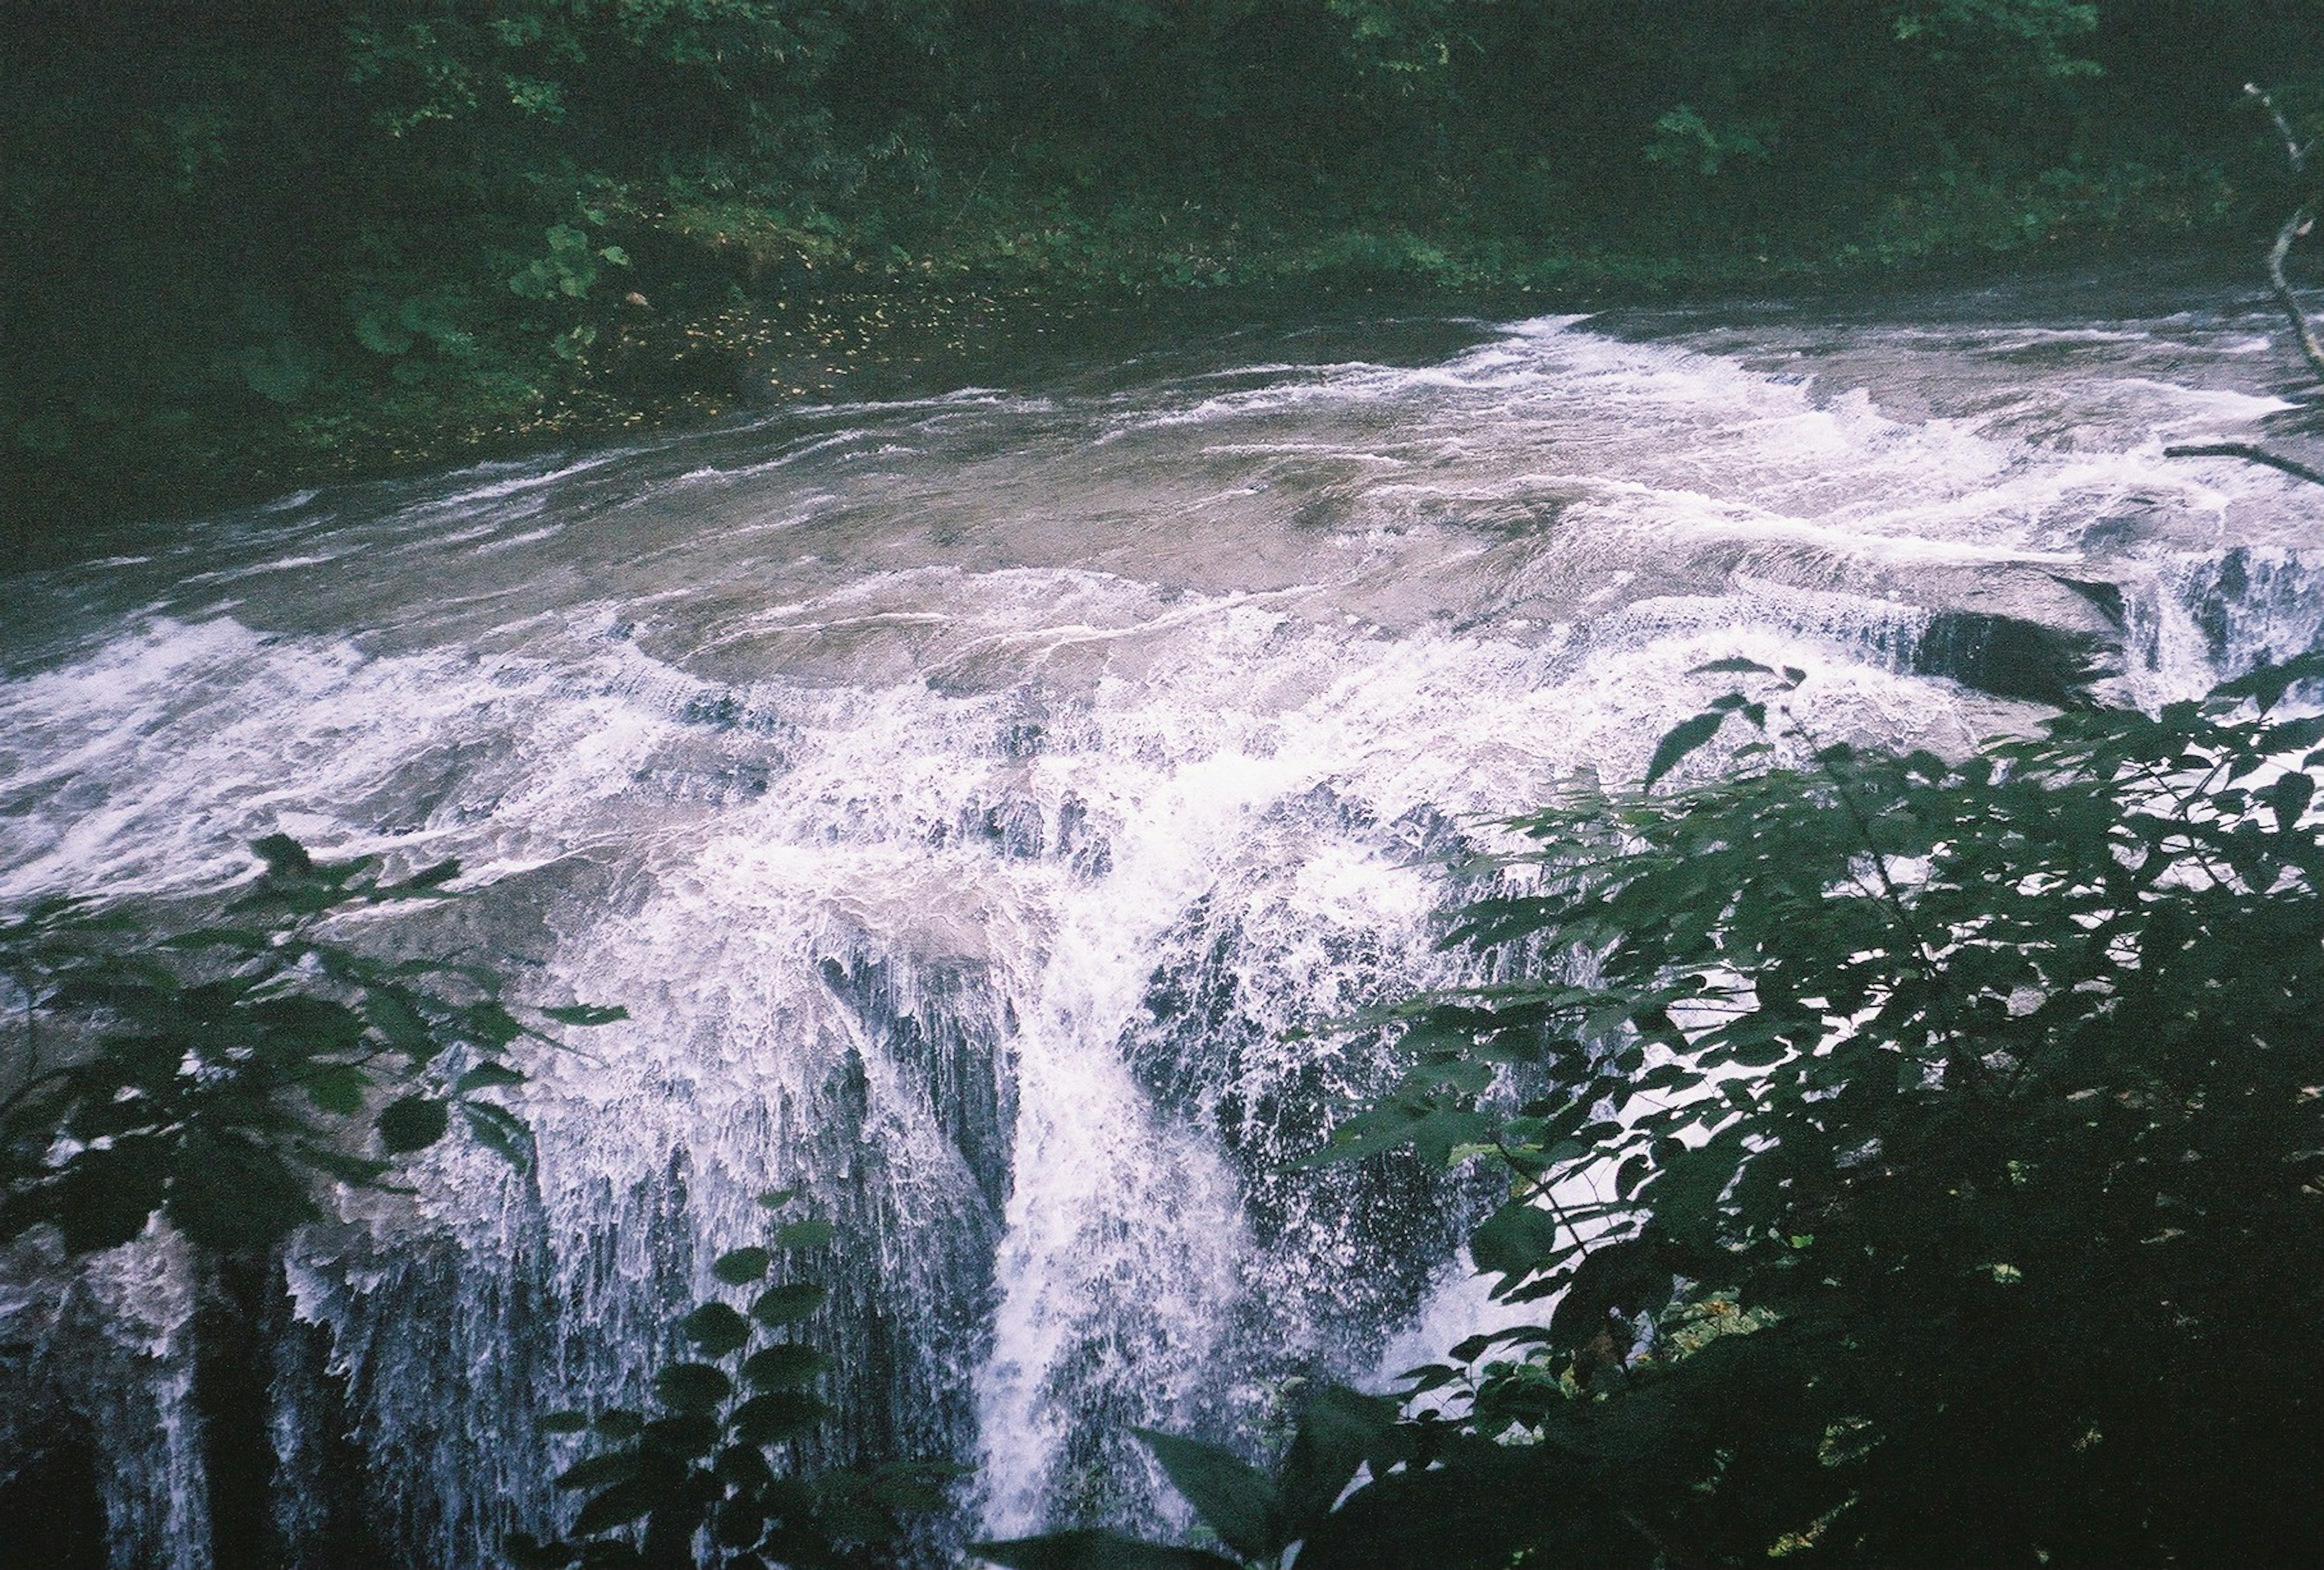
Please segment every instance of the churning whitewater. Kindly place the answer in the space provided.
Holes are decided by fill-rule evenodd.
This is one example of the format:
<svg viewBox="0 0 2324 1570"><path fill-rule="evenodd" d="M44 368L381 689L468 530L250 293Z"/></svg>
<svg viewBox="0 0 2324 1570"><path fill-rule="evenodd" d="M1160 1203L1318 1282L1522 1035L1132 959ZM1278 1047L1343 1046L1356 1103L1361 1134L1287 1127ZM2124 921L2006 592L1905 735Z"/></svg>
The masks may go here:
<svg viewBox="0 0 2324 1570"><path fill-rule="evenodd" d="M1154 1521L1173 1508L1127 1427L1257 1434L1296 1377L1375 1381L1441 1351L1482 1311L1456 1254L1475 1197L1450 1178L1292 1168L1351 1093L1379 1082L1376 1041L1285 1033L1458 974L1436 943L1463 852L1574 769L1635 777L1664 730L1724 689L1694 668L1737 654L1810 672L1797 701L1823 733L1960 747L2080 687L2151 705L2318 642L2313 502L2265 468L2163 456L2170 442L2256 439L2296 378L2264 303L2236 285L2122 280L1913 300L1892 309L1775 309L1271 328L940 398L807 409L649 445L293 497L236 515L123 532L103 560L14 577L0 644L0 894L197 891L244 875L251 839L283 830L319 849L466 865L438 935L514 972L536 1002L619 1002L632 1018L527 1061L538 1175L447 1145L422 1164L417 1197L349 1196L344 1222L302 1233L272 1338L280 1524L296 1558L349 1500L408 1564L481 1568L510 1529L551 1525L553 1455L537 1414L624 1399L720 1251L761 1239L760 1191L798 1187L841 1229L819 1270L847 1454L947 1456L973 1466L952 1531L1017 1532L1072 1520ZM96 1449L116 1564L206 1570L205 1483L192 1429L185 1262L156 1236L60 1278L27 1245L0 1272L0 1430L69 1429Z"/></svg>

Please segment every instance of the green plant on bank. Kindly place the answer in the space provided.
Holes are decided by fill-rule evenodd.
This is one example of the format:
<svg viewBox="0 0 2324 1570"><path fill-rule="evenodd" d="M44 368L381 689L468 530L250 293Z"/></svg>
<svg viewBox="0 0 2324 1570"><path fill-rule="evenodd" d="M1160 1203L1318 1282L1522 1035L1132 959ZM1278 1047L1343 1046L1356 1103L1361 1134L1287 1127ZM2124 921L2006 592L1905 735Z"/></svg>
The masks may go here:
<svg viewBox="0 0 2324 1570"><path fill-rule="evenodd" d="M1453 937L1492 960L1495 981L1417 998L1397 1009L1405 1082L1339 1128L1325 1159L1410 1145L1431 1160L1491 1164L1512 1186L1471 1244L1502 1301L1554 1303L1545 1322L1473 1338L1406 1382L1426 1407L1336 1510L1295 1519L1300 1567L1702 1566L1766 1562L1858 1566L2222 1566L2324 1562L2313 1491L2323 1447L2324 1184L2324 847L2315 808L2324 719L2280 712L2293 685L2324 679L2317 652L2160 711L2075 711L1960 760L1825 741L1783 706L1803 675L1731 660L1705 669L1748 681L1665 738L1639 789L1580 783L1517 827L1536 847L1506 862L1504 889L1467 907ZM1087 1535L993 1547L991 1557L1031 1570L1219 1563ZM1241 1530L1231 1502L1157 1454L1238 1559L1276 1565L1291 1532ZM1668 783L1699 748L1739 730L1726 773Z"/></svg>
<svg viewBox="0 0 2324 1570"><path fill-rule="evenodd" d="M72 1254L109 1248L138 1237L157 1214L198 1247L226 1253L261 1252L324 1210L318 1193L334 1184L385 1187L398 1159L437 1143L457 1121L472 1138L521 1170L532 1160L529 1130L494 1094L526 1080L507 1054L522 1039L551 1039L505 1000L502 977L487 966L436 959L381 957L359 940L365 914L445 896L460 866L447 860L390 882L374 857L318 862L287 835L255 843L264 869L215 919L174 931L121 906L61 897L41 900L0 924L0 1243L47 1224ZM623 1018L619 1009L578 1005L531 1011L542 1022L588 1027Z"/></svg>
<svg viewBox="0 0 2324 1570"><path fill-rule="evenodd" d="M794 1446L823 1427L831 1410L814 1390L830 1361L790 1333L822 1309L829 1289L798 1273L795 1261L831 1242L832 1224L811 1216L781 1224L769 1243L731 1251L715 1261L711 1274L725 1288L754 1291L745 1312L718 1295L696 1306L678 1325L697 1357L662 1365L652 1380L657 1415L628 1409L551 1413L541 1425L552 1434L595 1434L600 1448L566 1469L556 1482L584 1497L567 1539L512 1538L510 1555L523 1570L635 1566L649 1570L699 1565L743 1570L779 1565L799 1570L858 1570L890 1563L909 1518L945 1507L945 1485L962 1471L947 1464L907 1462L809 1472L796 1463ZM777 1212L794 1203L794 1193L761 1195L761 1203ZM766 1285L778 1258L789 1261L779 1284Z"/></svg>

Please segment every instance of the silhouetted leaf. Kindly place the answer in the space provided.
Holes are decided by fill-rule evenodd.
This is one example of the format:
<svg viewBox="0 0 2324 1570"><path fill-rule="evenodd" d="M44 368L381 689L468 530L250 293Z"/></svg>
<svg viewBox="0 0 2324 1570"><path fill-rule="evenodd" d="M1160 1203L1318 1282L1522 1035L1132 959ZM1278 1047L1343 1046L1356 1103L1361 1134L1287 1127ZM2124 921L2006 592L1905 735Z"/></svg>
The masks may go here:
<svg viewBox="0 0 2324 1570"><path fill-rule="evenodd" d="M290 875L301 875L314 872L315 865L309 854L300 843L288 835L276 833L253 842L252 848L263 861L269 873Z"/></svg>
<svg viewBox="0 0 2324 1570"><path fill-rule="evenodd" d="M1554 1214L1545 1208L1522 1201L1514 1201L1503 1205L1477 1228L1471 1239L1471 1252L1480 1272L1505 1278L1497 1291L1507 1292L1528 1275L1554 1262L1564 1251L1561 1227Z"/></svg>
<svg viewBox="0 0 2324 1570"><path fill-rule="evenodd" d="M68 1251L77 1254L116 1247L141 1235L153 1212L162 1206L167 1190L171 1150L168 1142L149 1137L121 1140L106 1150L84 1151L69 1161L57 1187L56 1219Z"/></svg>
<svg viewBox="0 0 2324 1570"><path fill-rule="evenodd" d="M1228 1547L1248 1558L1273 1558L1286 1545L1282 1506L1273 1482L1263 1473L1222 1446L1146 1428L1131 1430L1147 1445L1174 1485Z"/></svg>
<svg viewBox="0 0 2324 1570"><path fill-rule="evenodd" d="M410 895L435 890L458 877L462 864L456 859L447 859L421 868L405 879L394 883L383 886L379 891L385 895Z"/></svg>
<svg viewBox="0 0 2324 1570"><path fill-rule="evenodd" d="M172 1224L199 1246L230 1253L264 1249L318 1214L306 1186L275 1150L198 1131L188 1133L174 1161L166 1213Z"/></svg>
<svg viewBox="0 0 2324 1570"><path fill-rule="evenodd" d="M1382 1445L1396 1425L1398 1410L1396 1400L1362 1394L1336 1385L1323 1385L1307 1397L1278 1479L1286 1536L1297 1538L1327 1512L1364 1463Z"/></svg>
<svg viewBox="0 0 2324 1570"><path fill-rule="evenodd" d="M669 1497L669 1490L653 1479L641 1477L614 1484L588 1500L576 1518L573 1530L576 1536L589 1536L633 1522L647 1514Z"/></svg>
<svg viewBox="0 0 2324 1570"><path fill-rule="evenodd" d="M638 1474L642 1464L642 1457L635 1449L609 1453L586 1458L567 1468L554 1480L557 1487L568 1490L591 1489L626 1480Z"/></svg>
<svg viewBox="0 0 2324 1570"><path fill-rule="evenodd" d="M764 1347L745 1359L740 1370L744 1380L757 1389L767 1390L801 1386L819 1376L828 1366L828 1360L811 1347L788 1343Z"/></svg>
<svg viewBox="0 0 2324 1570"><path fill-rule="evenodd" d="M540 1011L545 1017L562 1024L579 1027L595 1027L624 1020L629 1018L625 1008L619 1005L573 1004L545 1008Z"/></svg>
<svg viewBox="0 0 2324 1570"><path fill-rule="evenodd" d="M714 1366L696 1362L684 1362L666 1367L657 1374L654 1383L656 1393L665 1405L677 1411L701 1411L716 1408L733 1390L728 1375Z"/></svg>
<svg viewBox="0 0 2324 1570"><path fill-rule="evenodd" d="M826 1404L812 1394L789 1390L758 1394L741 1403L733 1413L733 1428L737 1436L748 1444L761 1445L786 1441L810 1431L829 1413Z"/></svg>
<svg viewBox="0 0 2324 1570"><path fill-rule="evenodd" d="M517 1085L526 1083L528 1076L521 1071L503 1063L488 1061L479 1064L462 1074L453 1085L456 1094L466 1094L480 1089Z"/></svg>
<svg viewBox="0 0 2324 1570"><path fill-rule="evenodd" d="M368 1074L350 1064L328 1065L306 1076L300 1083L310 1101L322 1111L343 1116L357 1113L372 1084Z"/></svg>
<svg viewBox="0 0 2324 1570"><path fill-rule="evenodd" d="M761 1294L753 1301L750 1311L752 1316L770 1327L794 1323L810 1316L822 1307L828 1296L828 1289L819 1283L799 1282L775 1287Z"/></svg>
<svg viewBox="0 0 2324 1570"><path fill-rule="evenodd" d="M490 1103L466 1101L458 1104L465 1122L476 1141L521 1172L530 1172L534 1158L534 1148L530 1129L515 1113Z"/></svg>
<svg viewBox="0 0 2324 1570"><path fill-rule="evenodd" d="M1713 712L1696 715L1674 726L1661 739L1649 763L1642 783L1650 787L1714 736L1723 722L1724 715Z"/></svg>
<svg viewBox="0 0 2324 1570"><path fill-rule="evenodd" d="M745 1345L751 1335L750 1323L738 1312L724 1303L714 1302L701 1305L681 1321L681 1331L706 1355L716 1359Z"/></svg>
<svg viewBox="0 0 2324 1570"><path fill-rule="evenodd" d="M789 1223L783 1226L778 1233L778 1242L784 1249L806 1249L822 1246L831 1242L836 1231L828 1220L810 1218Z"/></svg>
<svg viewBox="0 0 2324 1570"><path fill-rule="evenodd" d="M719 1257L711 1269L715 1279L726 1285L742 1286L764 1278L772 1257L765 1248L746 1247L729 1251Z"/></svg>
<svg viewBox="0 0 2324 1570"><path fill-rule="evenodd" d="M401 1154L427 1148L439 1141L448 1130L449 1110L443 1101L412 1094L392 1103L381 1112L375 1123L384 1149Z"/></svg>

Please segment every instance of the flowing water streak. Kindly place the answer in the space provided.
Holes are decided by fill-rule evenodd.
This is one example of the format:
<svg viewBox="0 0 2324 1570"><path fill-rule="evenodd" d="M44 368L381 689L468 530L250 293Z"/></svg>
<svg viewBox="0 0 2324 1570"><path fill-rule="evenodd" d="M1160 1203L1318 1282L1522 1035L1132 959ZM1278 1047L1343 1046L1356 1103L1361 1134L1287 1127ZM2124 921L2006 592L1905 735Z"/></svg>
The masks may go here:
<svg viewBox="0 0 2324 1570"><path fill-rule="evenodd" d="M1153 1523L1172 1508L1124 1427L1151 1422L1248 1438L1268 1427L1284 1380L1418 1362L1484 1311L1452 1260L1468 1195L1413 1168L1291 1173L1345 1096L1384 1073L1377 1041L1282 1034L1456 973L1433 945L1455 853L1572 767L1634 775L1662 730L1722 688L1692 667L1736 653L1812 672L1799 699L1823 733L1960 744L2036 713L2024 703L2086 659L2120 695L2157 702L2319 636L2309 501L2277 475L2160 457L2164 441L2236 437L2281 414L2279 354L2220 291L2181 284L2134 299L1941 298L1888 316L1768 309L1491 324L1414 321L1246 333L1010 392L827 408L620 452L318 495L122 541L113 557L20 583L0 655L0 897L51 888L169 891L235 876L245 840L281 827L332 850L464 858L473 889L438 930L519 971L534 996L622 1001L633 1018L534 1061L540 1178L523 1184L472 1151L431 1157L417 1202L362 1201L300 1247L276 1354L282 1528L307 1556L355 1520L413 1563L483 1565L507 1528L546 1520L541 1409L636 1398L639 1362L723 1249L756 1239L761 1188L799 1187L843 1231L810 1268L838 1292L811 1332L857 1376L841 1395L848 1449L954 1455L980 1467L963 1510L1002 1532L1079 1518ZM1 1449L78 1424L101 1451L118 1560L202 1569L203 1483L187 1410L182 1274L158 1242L97 1262L69 1302L34 1256L14 1261L0 1307Z"/></svg>

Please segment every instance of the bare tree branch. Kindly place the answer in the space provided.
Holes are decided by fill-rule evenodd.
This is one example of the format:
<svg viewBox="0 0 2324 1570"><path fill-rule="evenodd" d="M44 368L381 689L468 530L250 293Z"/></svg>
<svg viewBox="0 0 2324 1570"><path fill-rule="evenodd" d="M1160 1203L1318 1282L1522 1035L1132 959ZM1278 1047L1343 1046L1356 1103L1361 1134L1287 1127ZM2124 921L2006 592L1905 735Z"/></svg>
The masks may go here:
<svg viewBox="0 0 2324 1570"><path fill-rule="evenodd" d="M2286 265L2293 245L2313 230L2319 213L2319 199L2312 198L2301 203L2283 222L2266 257L2266 269L2271 293L2291 324L2301 353L2319 382L2324 383L2324 342L2286 277ZM2165 447L2165 457L2233 457L2264 465L2308 482L2324 485L2324 473L2247 443L2227 442ZM2292 125L2267 90L2247 81L2244 92L2268 114L2285 150L2290 169L2295 177L2301 175L2322 138L2301 143Z"/></svg>
<svg viewBox="0 0 2324 1570"><path fill-rule="evenodd" d="M2324 473L2247 443L2227 442L2195 445L2177 445L2166 447L2163 453L2167 457L2227 457L2242 458L2269 466L2309 482L2324 485Z"/></svg>
<svg viewBox="0 0 2324 1570"><path fill-rule="evenodd" d="M2308 156L2315 150L2316 143L2301 143L2292 127L2269 93L2254 83L2246 82L2244 91L2258 102L2268 113L2284 143L2289 162L2294 173L2302 171Z"/></svg>
<svg viewBox="0 0 2324 1570"><path fill-rule="evenodd" d="M2313 324L2293 293L2285 273L2285 264L2293 243L2311 231L2316 218L2315 203L2303 204L2283 224L2266 260L2271 291L2291 321L2304 357L2319 378L2324 378L2324 341L2320 341Z"/></svg>
<svg viewBox="0 0 2324 1570"><path fill-rule="evenodd" d="M2312 199L2302 203L2284 222L2267 257L2267 271L2273 294L2292 325L2301 353L2319 379L2324 379L2324 343L2287 281L2285 268L2292 245L2312 230L2317 216L2317 202ZM2301 143L2290 122L2270 93L2253 83L2246 83L2245 92L2267 112L2285 148L2288 162L2294 177L2301 174L2318 142Z"/></svg>

